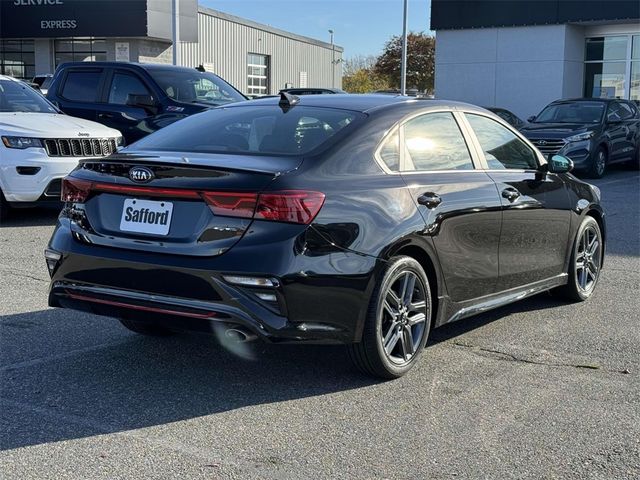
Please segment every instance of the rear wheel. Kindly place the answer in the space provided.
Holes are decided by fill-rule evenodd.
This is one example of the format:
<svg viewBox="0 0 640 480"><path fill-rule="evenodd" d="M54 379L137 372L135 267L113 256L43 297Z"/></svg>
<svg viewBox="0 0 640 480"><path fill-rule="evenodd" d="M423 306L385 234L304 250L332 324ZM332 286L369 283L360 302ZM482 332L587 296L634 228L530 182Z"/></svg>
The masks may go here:
<svg viewBox="0 0 640 480"><path fill-rule="evenodd" d="M602 178L604 175L606 170L608 159L607 151L603 146L599 146L595 152L592 158L591 164L587 173L589 177L594 178Z"/></svg>
<svg viewBox="0 0 640 480"><path fill-rule="evenodd" d="M380 280L374 291L365 323L361 342L349 345L349 353L355 365L366 374L386 379L391 379L400 377L413 367L425 346L430 328L431 318L431 293L428 279L422 267L415 259L405 256L397 256L389 261Z"/></svg>
<svg viewBox="0 0 640 480"><path fill-rule="evenodd" d="M593 293L599 279L601 269L603 254L603 244L601 230L596 220L590 216L586 216L581 224L577 234L573 249L569 267L569 275L568 284L557 291L566 298L573 301L583 301L589 298Z"/></svg>
<svg viewBox="0 0 640 480"><path fill-rule="evenodd" d="M165 336L172 335L174 332L166 328L156 325L152 323L140 321L124 318L120 318L119 320L121 324L131 331L140 334L150 336Z"/></svg>

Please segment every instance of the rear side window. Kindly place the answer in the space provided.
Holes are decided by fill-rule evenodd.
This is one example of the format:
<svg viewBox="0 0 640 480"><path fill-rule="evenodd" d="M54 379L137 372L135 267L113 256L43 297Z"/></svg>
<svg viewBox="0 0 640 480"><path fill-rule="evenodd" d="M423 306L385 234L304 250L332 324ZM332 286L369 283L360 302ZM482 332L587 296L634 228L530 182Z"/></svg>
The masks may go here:
<svg viewBox="0 0 640 480"><path fill-rule="evenodd" d="M454 170L470 170L474 168L468 148L456 121L451 112L440 112L422 115L406 122L403 127L404 132L405 158L401 170L405 171Z"/></svg>
<svg viewBox="0 0 640 480"><path fill-rule="evenodd" d="M297 106L284 111L277 105L262 105L231 108L217 108L186 118L142 139L135 144L136 150L153 150L186 152L268 154L298 155L307 153L317 148L358 119L365 116L361 113L343 110Z"/></svg>
<svg viewBox="0 0 640 480"><path fill-rule="evenodd" d="M128 95L149 95L148 89L146 87L139 78L131 74L119 73L115 73L111 85L109 92L109 98L108 103L113 104L126 105L127 101Z"/></svg>
<svg viewBox="0 0 640 480"><path fill-rule="evenodd" d="M473 129L483 150L489 169L537 169L537 160L534 151L524 142L508 129L494 120L483 116L472 114L465 114Z"/></svg>
<svg viewBox="0 0 640 480"><path fill-rule="evenodd" d="M68 100L80 102L95 102L98 95L98 89L102 72L98 70L91 71L68 71L61 95Z"/></svg>

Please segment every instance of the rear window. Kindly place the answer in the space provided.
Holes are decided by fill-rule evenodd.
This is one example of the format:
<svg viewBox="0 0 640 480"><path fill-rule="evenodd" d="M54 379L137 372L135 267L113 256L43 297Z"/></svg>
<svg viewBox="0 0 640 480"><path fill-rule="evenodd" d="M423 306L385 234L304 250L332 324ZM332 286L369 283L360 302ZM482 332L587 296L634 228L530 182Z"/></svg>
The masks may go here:
<svg viewBox="0 0 640 480"><path fill-rule="evenodd" d="M336 109L296 106L285 112L276 105L271 106L251 106L231 108L217 108L186 118L142 139L134 144L134 150L153 150L186 152L272 154L297 155L308 153L321 145L364 115L357 112Z"/></svg>
<svg viewBox="0 0 640 480"><path fill-rule="evenodd" d="M95 102L97 97L98 88L102 72L97 69L92 71L71 71L67 74L62 93L62 96L68 100L82 102Z"/></svg>

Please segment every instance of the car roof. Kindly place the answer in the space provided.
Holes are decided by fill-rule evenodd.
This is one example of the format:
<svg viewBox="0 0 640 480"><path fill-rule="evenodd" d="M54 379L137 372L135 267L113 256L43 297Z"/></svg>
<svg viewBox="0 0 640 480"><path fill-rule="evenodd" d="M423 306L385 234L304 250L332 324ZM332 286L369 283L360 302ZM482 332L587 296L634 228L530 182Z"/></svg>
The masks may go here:
<svg viewBox="0 0 640 480"><path fill-rule="evenodd" d="M579 102L592 102L609 103L615 101L622 101L625 99L611 98L593 98L583 97L581 98L559 99L550 103L553 104L566 103Z"/></svg>
<svg viewBox="0 0 640 480"><path fill-rule="evenodd" d="M400 106L414 105L418 107L449 108L453 109L461 107L472 110L483 110L474 105L454 101L426 99L396 95L374 94L336 94L334 95L300 95L298 105L331 108L357 111L363 113ZM280 97L269 97L267 98L260 98L248 101L225 105L224 108L232 108L254 104L259 105L279 105Z"/></svg>
<svg viewBox="0 0 640 480"><path fill-rule="evenodd" d="M21 81L17 79L6 75L0 75L0 80L9 80L18 82Z"/></svg>
<svg viewBox="0 0 640 480"><path fill-rule="evenodd" d="M71 68L83 67L87 68L104 67L119 67L123 68L130 67L146 70L171 70L196 71L195 67L178 66L170 64L138 63L134 62L86 62L68 62L61 64L58 68L64 67L66 68L73 67Z"/></svg>

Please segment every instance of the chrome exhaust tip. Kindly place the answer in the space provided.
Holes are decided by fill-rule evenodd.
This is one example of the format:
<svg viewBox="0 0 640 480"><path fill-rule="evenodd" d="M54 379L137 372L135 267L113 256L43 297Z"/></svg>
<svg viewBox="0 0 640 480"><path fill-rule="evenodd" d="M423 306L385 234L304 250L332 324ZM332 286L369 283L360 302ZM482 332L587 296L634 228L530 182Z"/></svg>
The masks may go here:
<svg viewBox="0 0 640 480"><path fill-rule="evenodd" d="M230 340L236 343L243 343L256 340L258 336L246 330L238 328L228 328L225 332L225 337Z"/></svg>

